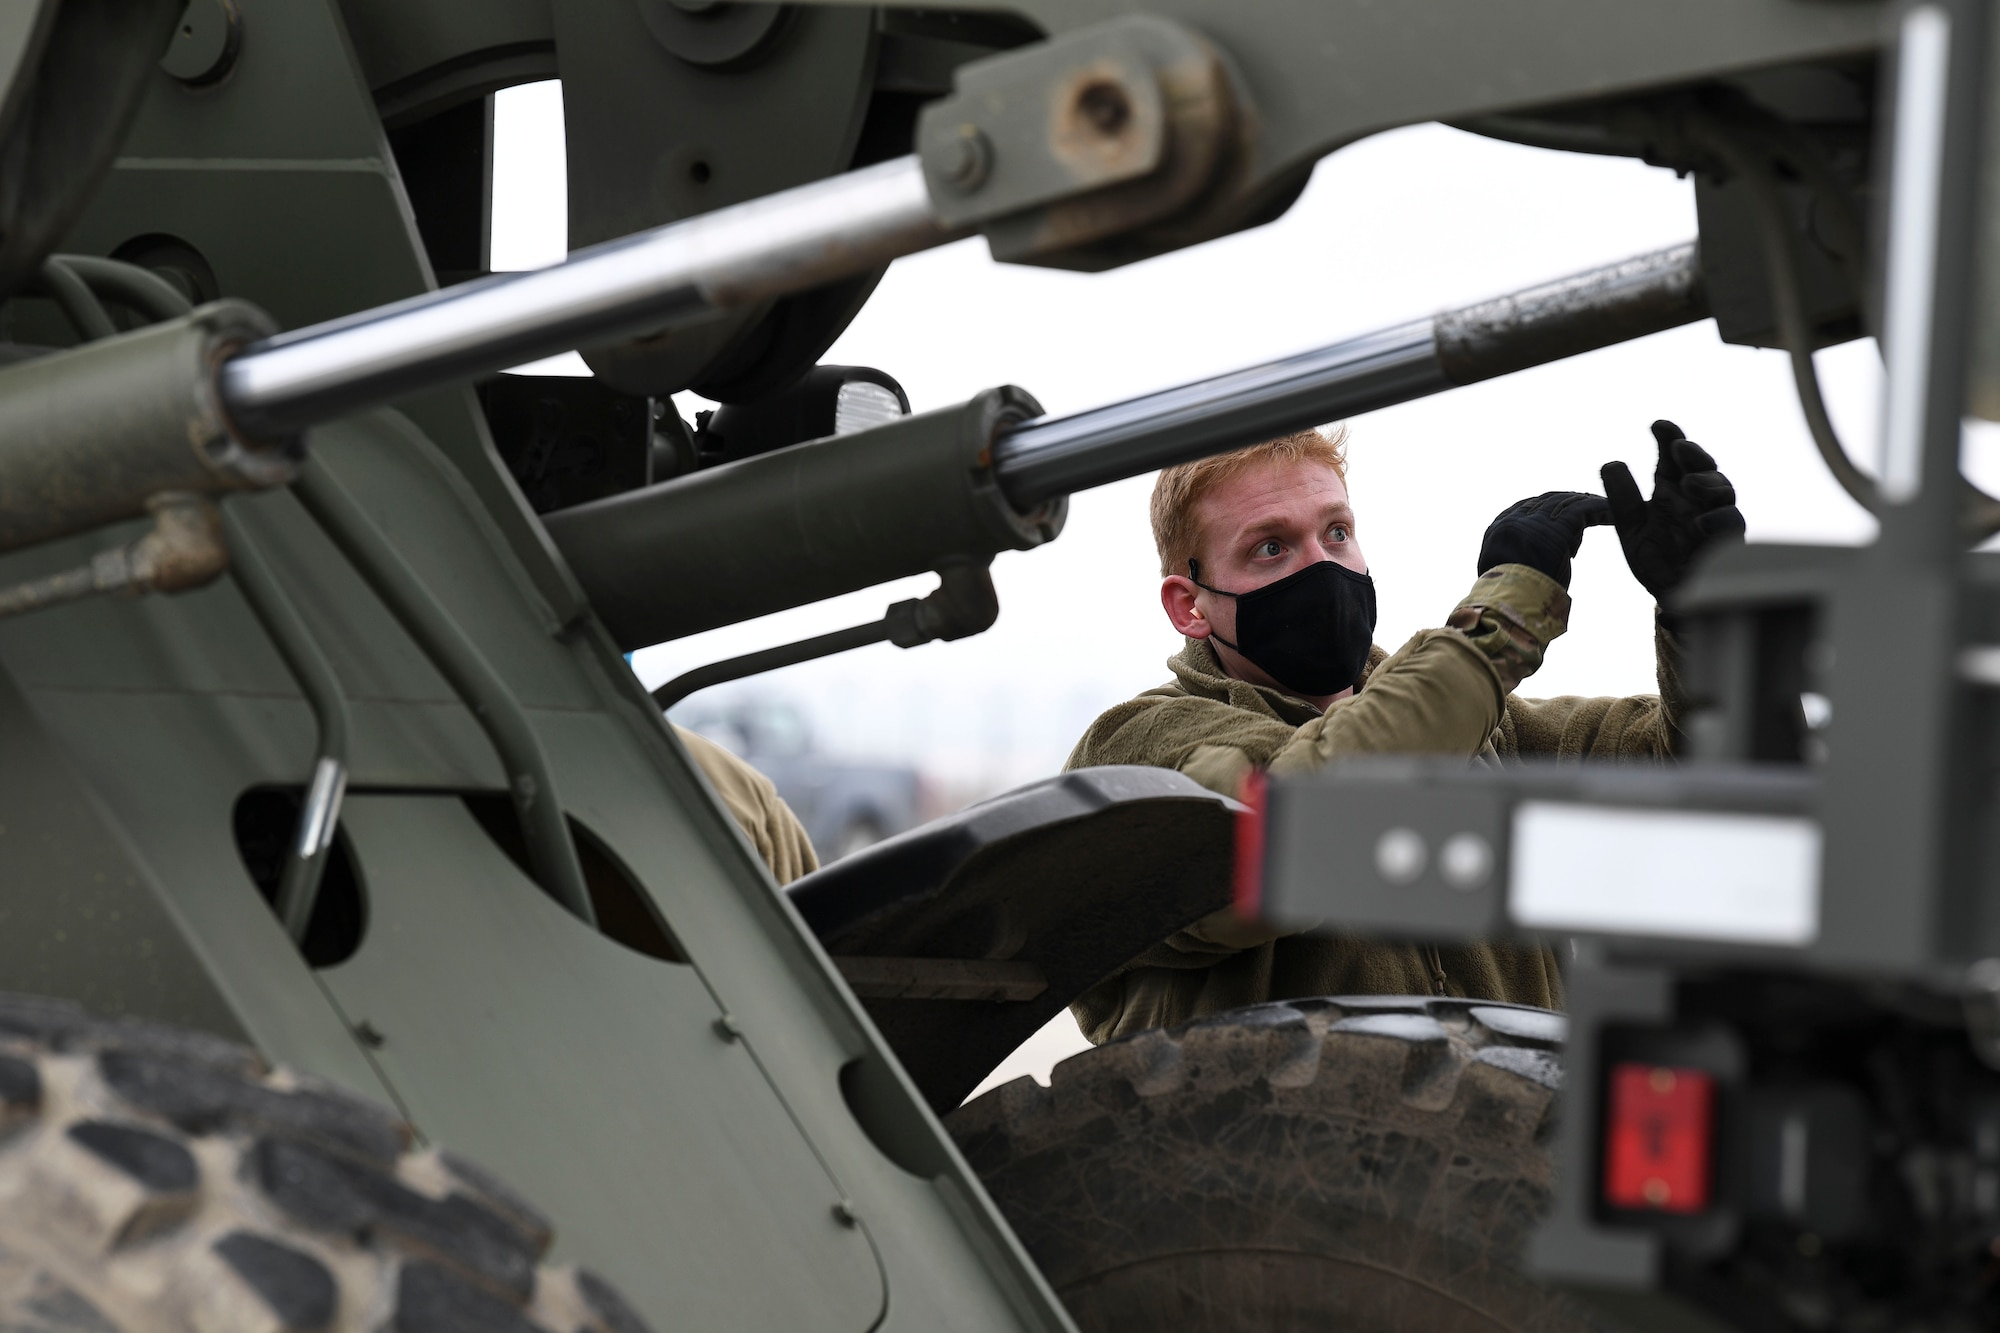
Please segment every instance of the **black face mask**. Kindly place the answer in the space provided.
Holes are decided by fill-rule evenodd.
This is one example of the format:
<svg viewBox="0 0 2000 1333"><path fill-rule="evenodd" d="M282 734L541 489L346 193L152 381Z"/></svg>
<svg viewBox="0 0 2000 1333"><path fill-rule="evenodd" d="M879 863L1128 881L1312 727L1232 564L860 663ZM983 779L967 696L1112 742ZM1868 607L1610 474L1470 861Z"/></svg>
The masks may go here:
<svg viewBox="0 0 2000 1333"><path fill-rule="evenodd" d="M1257 666L1286 689L1304 696L1325 696L1353 686L1366 665L1376 622L1376 599L1372 578L1331 561L1320 561L1263 587L1237 595L1200 583L1198 561L1189 561L1191 577L1199 588L1236 599L1238 644L1212 636Z"/></svg>

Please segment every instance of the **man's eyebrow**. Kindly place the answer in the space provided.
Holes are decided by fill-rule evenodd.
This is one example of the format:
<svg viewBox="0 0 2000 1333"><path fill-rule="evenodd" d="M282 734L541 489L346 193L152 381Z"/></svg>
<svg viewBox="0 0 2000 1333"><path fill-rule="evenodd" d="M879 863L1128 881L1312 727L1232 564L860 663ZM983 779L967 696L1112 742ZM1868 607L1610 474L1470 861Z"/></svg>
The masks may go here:
<svg viewBox="0 0 2000 1333"><path fill-rule="evenodd" d="M1273 532L1281 531L1292 526L1291 518L1281 515L1268 515L1248 523L1238 530L1231 540L1231 544L1250 541ZM1321 512L1326 521L1340 520L1352 523L1355 519L1349 502L1342 501L1333 504Z"/></svg>
<svg viewBox="0 0 2000 1333"><path fill-rule="evenodd" d="M1291 526L1289 519L1278 514L1257 519L1245 525L1237 531L1233 540L1239 543L1273 532L1279 531Z"/></svg>

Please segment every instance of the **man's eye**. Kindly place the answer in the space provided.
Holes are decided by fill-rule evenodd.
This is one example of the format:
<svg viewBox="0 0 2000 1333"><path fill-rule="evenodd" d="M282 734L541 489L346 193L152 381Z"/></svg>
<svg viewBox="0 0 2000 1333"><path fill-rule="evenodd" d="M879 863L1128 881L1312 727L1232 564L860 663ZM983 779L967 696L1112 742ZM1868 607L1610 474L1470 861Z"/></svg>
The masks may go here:
<svg viewBox="0 0 2000 1333"><path fill-rule="evenodd" d="M1282 554L1283 548L1281 543L1275 539L1267 539L1256 546L1253 550L1253 555L1262 558L1272 558Z"/></svg>
<svg viewBox="0 0 2000 1333"><path fill-rule="evenodd" d="M1343 524L1334 524L1329 531L1330 540L1336 543L1342 543L1349 540L1350 536L1348 527Z"/></svg>

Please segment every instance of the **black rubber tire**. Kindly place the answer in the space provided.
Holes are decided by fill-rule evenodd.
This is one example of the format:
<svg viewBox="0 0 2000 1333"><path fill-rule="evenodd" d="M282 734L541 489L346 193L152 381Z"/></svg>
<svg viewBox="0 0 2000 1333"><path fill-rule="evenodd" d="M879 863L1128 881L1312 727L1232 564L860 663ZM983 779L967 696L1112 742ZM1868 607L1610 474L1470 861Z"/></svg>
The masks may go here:
<svg viewBox="0 0 2000 1333"><path fill-rule="evenodd" d="M644 1333L645 1325L609 1284L585 1271L541 1266L551 1230L539 1212L484 1172L443 1150L413 1151L411 1129L394 1112L317 1081L266 1065L245 1047L199 1033L134 1022L95 1020L68 1003L0 995L0 1328L12 1333L135 1333L174 1329L218 1333L337 1330L341 1333Z"/></svg>
<svg viewBox="0 0 2000 1333"><path fill-rule="evenodd" d="M1048 1087L1019 1078L957 1108L944 1123L1085 1333L1137 1330L1395 1333L1582 1333L1610 1327L1577 1303L1529 1282L1517 1265L1528 1230L1550 1202L1549 1131L1564 1019L1545 1010L1425 997L1368 997L1267 1004L1230 1012L1175 1030L1145 1032L1056 1064Z"/></svg>

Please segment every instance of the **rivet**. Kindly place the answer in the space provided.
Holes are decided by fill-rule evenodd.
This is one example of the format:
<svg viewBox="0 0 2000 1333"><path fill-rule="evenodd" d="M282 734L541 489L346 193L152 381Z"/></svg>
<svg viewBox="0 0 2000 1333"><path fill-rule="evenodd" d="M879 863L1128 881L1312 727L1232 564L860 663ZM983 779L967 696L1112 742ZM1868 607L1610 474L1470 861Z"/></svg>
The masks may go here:
<svg viewBox="0 0 2000 1333"><path fill-rule="evenodd" d="M1390 883L1400 885L1411 883L1422 874L1427 858L1427 850L1423 840L1416 832L1407 828L1394 828L1381 835L1375 850L1375 863L1379 874Z"/></svg>
<svg viewBox="0 0 2000 1333"><path fill-rule="evenodd" d="M961 124L952 139L937 150L936 159L940 176L957 191L968 194L975 192L989 178L992 162L992 148L989 140L976 125Z"/></svg>
<svg viewBox="0 0 2000 1333"><path fill-rule="evenodd" d="M1478 834L1463 832L1450 837L1441 848L1439 865L1442 876L1451 887L1462 892L1472 892L1483 886L1491 876L1494 864L1493 849L1487 840Z"/></svg>

